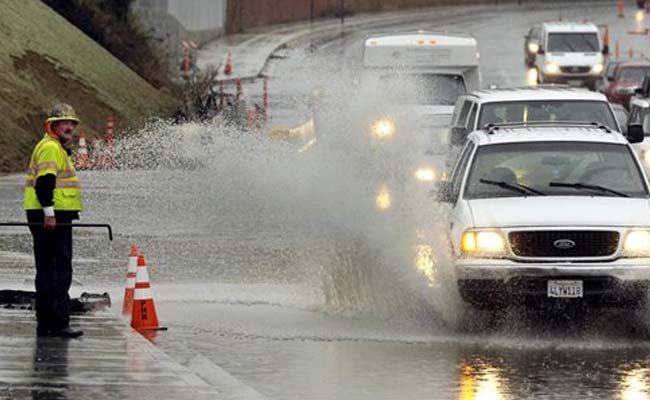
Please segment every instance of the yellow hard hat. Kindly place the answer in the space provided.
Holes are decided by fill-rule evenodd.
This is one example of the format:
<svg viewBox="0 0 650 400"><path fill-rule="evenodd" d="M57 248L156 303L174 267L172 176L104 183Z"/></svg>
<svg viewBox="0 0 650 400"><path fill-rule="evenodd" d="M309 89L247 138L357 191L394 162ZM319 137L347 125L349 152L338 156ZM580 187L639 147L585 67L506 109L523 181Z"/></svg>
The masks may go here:
<svg viewBox="0 0 650 400"><path fill-rule="evenodd" d="M59 121L73 121L79 123L80 121L77 117L75 112L73 108L69 104L63 103L59 103L54 106L46 119L45 124L48 125L54 122Z"/></svg>

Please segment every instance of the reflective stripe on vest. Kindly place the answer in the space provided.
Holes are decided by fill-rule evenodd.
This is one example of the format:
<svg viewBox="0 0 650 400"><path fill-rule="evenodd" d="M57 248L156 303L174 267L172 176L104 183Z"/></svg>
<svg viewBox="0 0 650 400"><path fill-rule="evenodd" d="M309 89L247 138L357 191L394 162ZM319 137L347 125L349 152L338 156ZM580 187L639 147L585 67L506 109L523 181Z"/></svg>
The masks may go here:
<svg viewBox="0 0 650 400"><path fill-rule="evenodd" d="M42 175L49 172L41 173L47 170L54 170L53 172L56 176L56 180L54 192L54 210L81 211L83 207L82 203L81 186L80 180L76 173L71 158L63 148L59 141L45 134L44 138L37 144L32 154L27 173L25 187L24 209L28 210L43 209L38 200L34 186L37 178ZM37 159L46 145L51 147L53 143L56 147L55 160L39 160ZM51 148L48 158L52 156Z"/></svg>

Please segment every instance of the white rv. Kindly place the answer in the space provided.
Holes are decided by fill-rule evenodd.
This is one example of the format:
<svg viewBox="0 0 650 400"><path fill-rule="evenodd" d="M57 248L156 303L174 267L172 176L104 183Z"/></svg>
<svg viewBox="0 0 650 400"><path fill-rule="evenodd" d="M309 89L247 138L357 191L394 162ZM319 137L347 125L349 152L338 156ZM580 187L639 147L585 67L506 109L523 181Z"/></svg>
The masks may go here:
<svg viewBox="0 0 650 400"><path fill-rule="evenodd" d="M437 33L425 31L374 34L365 39L363 55L363 66L359 96L368 106L363 118L371 145L389 152L399 148L402 155L406 150L421 154L420 158L413 161L414 165L407 167L413 169L415 178L419 180L429 180L440 177L440 164L427 155L445 152L448 139L448 127L456 100L459 96L480 88L479 57L476 38L465 34Z"/></svg>

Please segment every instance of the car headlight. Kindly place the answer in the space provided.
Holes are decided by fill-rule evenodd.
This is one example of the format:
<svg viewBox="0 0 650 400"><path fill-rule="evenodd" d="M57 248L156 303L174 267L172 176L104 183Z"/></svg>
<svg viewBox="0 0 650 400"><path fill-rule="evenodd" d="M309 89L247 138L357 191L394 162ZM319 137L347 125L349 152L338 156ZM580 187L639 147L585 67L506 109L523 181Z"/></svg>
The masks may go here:
<svg viewBox="0 0 650 400"><path fill-rule="evenodd" d="M599 74L603 72L604 68L603 64L602 64L598 63L600 64L596 64L591 68L591 72L595 74Z"/></svg>
<svg viewBox="0 0 650 400"><path fill-rule="evenodd" d="M423 182L430 182L435 181L435 177L436 178L434 169L430 167L419 167L415 172L415 177L418 181Z"/></svg>
<svg viewBox="0 0 650 400"><path fill-rule="evenodd" d="M370 127L370 131L372 135L379 139L388 139L393 136L396 130L396 126L393 120L386 118L382 118L372 123Z"/></svg>
<svg viewBox="0 0 650 400"><path fill-rule="evenodd" d="M560 66L556 63L551 62L547 62L545 65L545 72L551 74L556 74L560 72Z"/></svg>
<svg viewBox="0 0 650 400"><path fill-rule="evenodd" d="M623 249L625 256L630 257L650 257L650 231L646 230L633 230L635 231L630 231L626 234L624 242Z"/></svg>
<svg viewBox="0 0 650 400"><path fill-rule="evenodd" d="M504 257L506 254L506 250L507 246L505 237L501 232L492 230L472 230L464 233L461 240L461 250L463 254L470 256L493 257Z"/></svg>
<svg viewBox="0 0 650 400"><path fill-rule="evenodd" d="M537 53L539 49L539 45L536 43L529 43L528 45L528 49L530 53L536 54Z"/></svg>

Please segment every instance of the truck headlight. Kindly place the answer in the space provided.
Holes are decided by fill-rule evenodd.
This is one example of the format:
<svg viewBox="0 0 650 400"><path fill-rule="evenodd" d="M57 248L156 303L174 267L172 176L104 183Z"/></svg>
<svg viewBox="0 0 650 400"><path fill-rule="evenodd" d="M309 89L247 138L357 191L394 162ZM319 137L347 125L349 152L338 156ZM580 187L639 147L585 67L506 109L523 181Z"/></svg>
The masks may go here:
<svg viewBox="0 0 650 400"><path fill-rule="evenodd" d="M423 182L431 182L435 180L435 172L433 168L429 167L419 167L415 172L415 177L418 181Z"/></svg>
<svg viewBox="0 0 650 400"><path fill-rule="evenodd" d="M532 43L532 42L528 44L528 49L530 53L536 54L539 50L539 45L536 43Z"/></svg>
<svg viewBox="0 0 650 400"><path fill-rule="evenodd" d="M396 130L396 126L393 120L386 118L382 118L372 123L370 127L370 131L372 135L379 139L388 139L393 136Z"/></svg>
<svg viewBox="0 0 650 400"><path fill-rule="evenodd" d="M626 234L623 247L624 252L625 256L630 257L650 257L650 231L644 230L636 230L634 231L630 231Z"/></svg>
<svg viewBox="0 0 650 400"><path fill-rule="evenodd" d="M545 65L545 72L551 74L556 74L560 72L560 66L556 63L551 62L547 62Z"/></svg>
<svg viewBox="0 0 650 400"><path fill-rule="evenodd" d="M595 74L599 74L603 72L604 68L603 64L599 63L597 64L596 64L591 68L591 72Z"/></svg>
<svg viewBox="0 0 650 400"><path fill-rule="evenodd" d="M480 230L478 231L468 231L463 234L461 241L461 250L463 254L471 256L496 257L502 257L506 255L506 248L507 246L505 237L501 232L490 230Z"/></svg>

